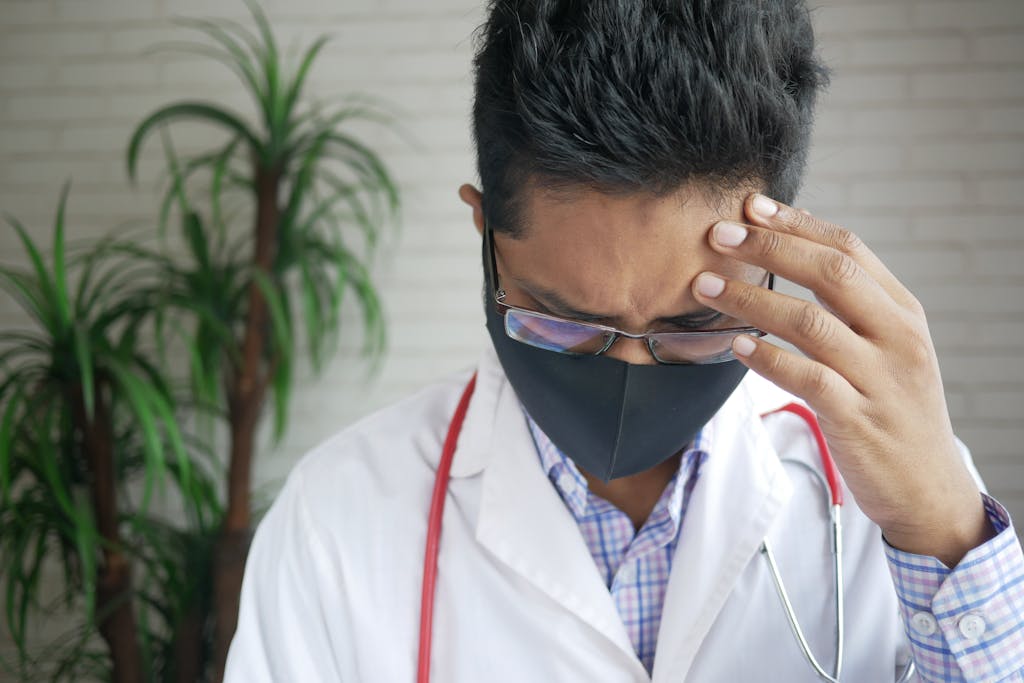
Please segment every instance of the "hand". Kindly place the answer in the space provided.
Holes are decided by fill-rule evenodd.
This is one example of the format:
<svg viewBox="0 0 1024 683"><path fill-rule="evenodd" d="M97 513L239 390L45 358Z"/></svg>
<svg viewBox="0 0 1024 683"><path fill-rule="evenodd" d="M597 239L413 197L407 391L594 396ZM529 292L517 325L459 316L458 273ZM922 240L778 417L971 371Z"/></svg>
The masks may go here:
<svg viewBox="0 0 1024 683"><path fill-rule="evenodd" d="M839 470L863 512L879 526L889 544L908 552L934 556L952 568L971 549L994 536L976 485L958 450L945 401L938 363L922 306L853 232L759 195L750 195L744 207L751 224L720 222L710 230L710 244L716 251L766 269L813 291L817 304L706 272L694 282L694 294L701 302L789 342L805 354L806 358L746 334L735 339L732 347L743 364L803 400L815 411Z"/></svg>

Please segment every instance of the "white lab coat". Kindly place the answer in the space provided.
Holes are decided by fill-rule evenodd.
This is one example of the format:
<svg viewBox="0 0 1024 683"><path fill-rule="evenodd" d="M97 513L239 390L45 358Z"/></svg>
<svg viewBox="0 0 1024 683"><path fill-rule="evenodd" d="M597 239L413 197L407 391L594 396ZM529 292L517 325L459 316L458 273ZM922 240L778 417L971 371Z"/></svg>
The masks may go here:
<svg viewBox="0 0 1024 683"><path fill-rule="evenodd" d="M791 414L760 416L795 399L751 371L709 424L712 447L689 503L666 594L652 677L643 668L571 513L544 474L521 409L490 346L478 365L478 380L454 457L442 532L433 630L432 680L441 683L519 683L598 681L604 683L758 681L810 682L817 680L794 641L758 546L769 536L796 612L813 650L827 669L833 662L834 614L825 493L809 474L779 457L804 460L820 471L819 455L806 422ZM431 491L450 417L470 375L468 371L360 421L319 446L298 462L255 535L245 570L238 626L227 660L226 683L296 682L399 683L415 681L423 556ZM843 517L846 589L846 645L843 680L858 683L889 682L910 656L879 529L864 516L848 492Z"/></svg>

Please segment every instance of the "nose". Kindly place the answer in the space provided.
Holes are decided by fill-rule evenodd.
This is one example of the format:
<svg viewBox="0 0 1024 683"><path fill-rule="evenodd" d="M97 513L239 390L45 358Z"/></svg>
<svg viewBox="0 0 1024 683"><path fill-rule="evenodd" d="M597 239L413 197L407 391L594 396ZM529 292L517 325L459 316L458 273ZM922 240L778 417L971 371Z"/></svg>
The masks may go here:
<svg viewBox="0 0 1024 683"><path fill-rule="evenodd" d="M644 365L652 365L657 363L647 346L646 342L642 339L633 339L620 336L605 353L606 355L631 364Z"/></svg>

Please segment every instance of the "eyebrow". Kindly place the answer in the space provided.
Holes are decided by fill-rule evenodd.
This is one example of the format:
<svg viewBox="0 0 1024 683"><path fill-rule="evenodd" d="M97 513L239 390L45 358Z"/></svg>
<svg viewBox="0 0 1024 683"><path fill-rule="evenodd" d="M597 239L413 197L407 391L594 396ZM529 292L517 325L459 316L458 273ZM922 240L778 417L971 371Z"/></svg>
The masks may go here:
<svg viewBox="0 0 1024 683"><path fill-rule="evenodd" d="M519 278L512 278L528 293L551 313L561 316L587 322L609 323L617 321L617 316L611 316L580 310L568 303L563 297L553 290L538 286L526 280ZM656 322L683 327L696 327L707 323L723 315L720 311L707 307L703 307L695 311L678 315L657 318Z"/></svg>

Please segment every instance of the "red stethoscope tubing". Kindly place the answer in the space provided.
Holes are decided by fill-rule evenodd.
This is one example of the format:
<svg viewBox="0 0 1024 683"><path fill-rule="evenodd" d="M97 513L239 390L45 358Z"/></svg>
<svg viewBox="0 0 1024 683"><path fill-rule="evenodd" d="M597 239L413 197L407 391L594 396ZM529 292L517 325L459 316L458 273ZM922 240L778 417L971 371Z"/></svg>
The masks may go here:
<svg viewBox="0 0 1024 683"><path fill-rule="evenodd" d="M801 404L789 403L781 408L764 414L760 417L779 412L790 412L803 418L810 428L815 438L818 447L823 469L830 491L832 506L843 506L843 491L840 482L840 475L816 416L810 409Z"/></svg>
<svg viewBox="0 0 1024 683"><path fill-rule="evenodd" d="M449 426L435 480L430 508L422 585L420 631L417 676L417 683L429 683L432 639L432 621L437 572L441 525L451 466L457 441L462 428L469 402L475 388L476 376L475 372L461 396ZM761 416L784 411L798 415L806 421L815 437L830 490L833 505L842 505L843 496L837 468L831 456L825 439L814 413L803 405L792 403Z"/></svg>
<svg viewBox="0 0 1024 683"><path fill-rule="evenodd" d="M420 637L417 682L428 683L429 679L432 635L432 621L442 516L447 492L451 463L470 399L473 393L477 377L475 372L463 392L449 426L436 476L430 508L424 566L421 603Z"/></svg>

